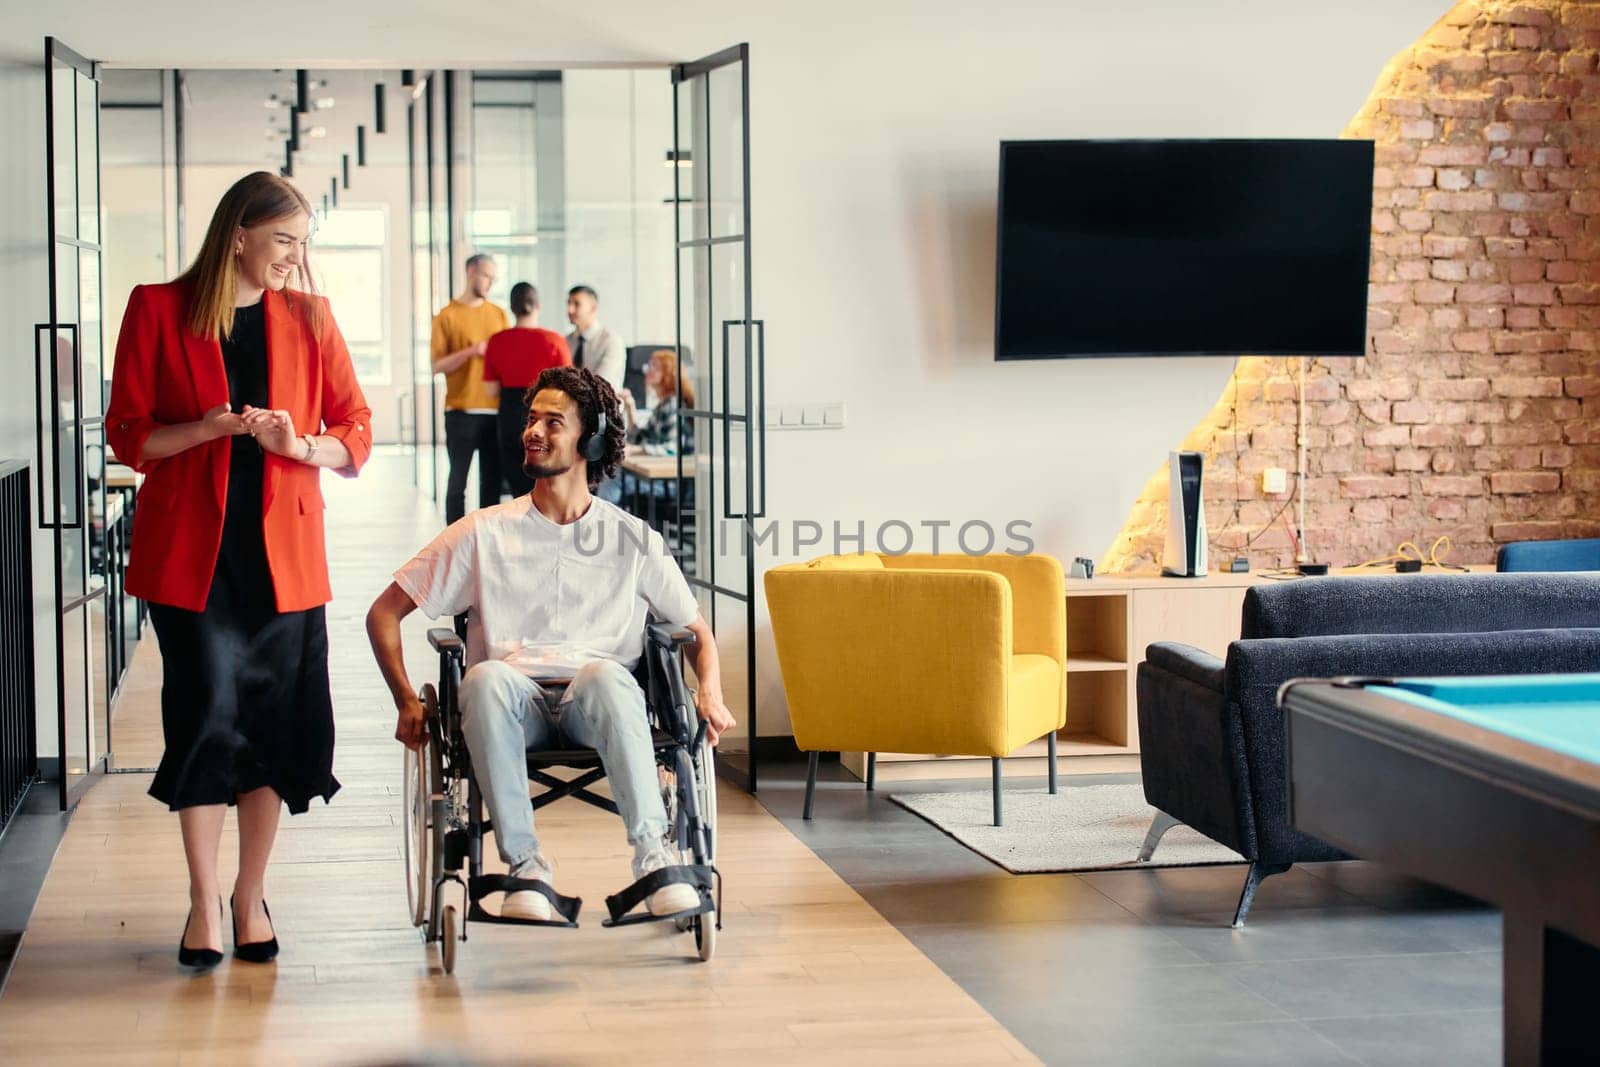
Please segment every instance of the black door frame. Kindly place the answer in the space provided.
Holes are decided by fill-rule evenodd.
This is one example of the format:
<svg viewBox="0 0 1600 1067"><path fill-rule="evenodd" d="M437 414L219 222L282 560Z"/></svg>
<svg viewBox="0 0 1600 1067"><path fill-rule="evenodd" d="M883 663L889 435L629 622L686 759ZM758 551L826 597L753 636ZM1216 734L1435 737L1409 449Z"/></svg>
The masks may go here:
<svg viewBox="0 0 1600 1067"><path fill-rule="evenodd" d="M99 207L101 194L99 100L95 99L95 242L59 234L56 126L57 108L55 76L58 63L74 71L73 217L82 218L79 146L83 135L76 127L83 110L77 105L77 74L98 85L100 66L52 37L46 37L44 50L46 118L46 203L49 320L35 326L36 370L36 416L45 410L44 378L49 375L49 434L44 417L38 420L39 465L44 466L48 448L52 484L50 509L46 507L43 471L39 479L39 528L52 531L54 562L54 603L59 801L65 811L104 774L111 758L109 677L94 679L93 629L86 629L84 652L85 685L102 685L107 703L105 753L95 760L92 743L85 748L86 770L78 784L70 784L68 772L66 618L80 609L90 612L92 602L107 595L106 584L92 589L91 546L84 540L85 589L68 600L64 577L64 532L76 530L81 538L89 521L84 450L84 432L103 427L103 413L84 417L81 321L82 293L70 323L62 323L58 288L58 248L64 245L100 258L100 268L96 273L96 299L103 302L104 244ZM60 380L56 369L62 334L70 334L73 387L74 517L70 522L62 513L62 459L60 413ZM90 703L79 711L85 715L86 738L93 736L92 689ZM49 360L45 362L39 342L48 336ZM102 447L100 483L104 492L104 451ZM105 359L103 335L95 350Z"/></svg>
<svg viewBox="0 0 1600 1067"><path fill-rule="evenodd" d="M697 451L710 457L712 492L697 496L694 519L698 545L708 545L709 572L688 578L691 584L710 593L712 617L709 621L715 631L718 597L726 597L742 603L745 626L745 728L748 770L743 773L719 760L718 773L753 793L758 789L758 719L756 697L755 551L753 521L766 515L764 372L765 322L753 315L750 148L749 45L742 43L672 68L674 161L686 158L682 140L679 85L703 77L707 149L711 141L711 72L736 64L740 65L742 220L738 235L715 235L709 220L713 188L709 158L695 158L692 165L703 168L708 222L704 237L682 233L682 167L674 167L675 312L677 352L683 354L683 251L705 248L707 307L711 314L704 340L709 341L717 318L710 267L712 245L741 243L743 253L741 318L721 321L722 396L719 405L715 386L717 360L707 346L702 351L708 388L699 409L683 409L686 418L707 420L708 428L720 427L722 493L720 507L716 499L717 433L695 443ZM717 583L717 569L723 520L737 520L744 567L744 592ZM744 462L743 511L729 508L733 486L729 460L734 425L743 426ZM744 396L742 414L733 411L728 388L731 366L729 342L735 332L742 334ZM678 486L685 485L684 442L680 435L678 454ZM674 550L682 555L685 523L678 517ZM761 441L759 465L755 451L758 435Z"/></svg>

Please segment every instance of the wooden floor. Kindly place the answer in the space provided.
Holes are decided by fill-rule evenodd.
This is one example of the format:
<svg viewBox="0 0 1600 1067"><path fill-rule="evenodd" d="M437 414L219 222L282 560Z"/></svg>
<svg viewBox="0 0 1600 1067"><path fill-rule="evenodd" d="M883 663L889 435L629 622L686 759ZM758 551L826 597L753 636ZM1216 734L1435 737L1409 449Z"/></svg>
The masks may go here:
<svg viewBox="0 0 1600 1067"><path fill-rule="evenodd" d="M366 648L359 620L391 569L422 543L438 522L411 489L406 459L385 456L354 483L327 477L335 601L330 610L333 685L339 733L336 772L345 786L331 805L284 822L267 888L284 951L274 966L229 962L199 978L176 967L175 950L186 908L186 884L176 818L145 795L149 774L108 775L80 804L40 899L0 1007L4 1063L357 1063L438 1058L535 1063L948 1063L1035 1062L1031 1054L761 806L731 787L721 790L720 866L725 878L725 925L712 963L694 963L692 940L661 924L616 931L599 927L604 897L630 881L627 846L615 817L569 800L539 814L542 837L557 861L558 886L587 900L584 928L572 932L474 926L452 977L406 921L398 820L399 747L392 739L393 713ZM126 686L113 737L121 766L147 766L159 755L159 657L148 637ZM430 669L420 618L408 630L408 665L419 683ZM236 854L231 818L221 871L230 881Z"/></svg>
<svg viewBox="0 0 1600 1067"><path fill-rule="evenodd" d="M147 622L144 639L139 643L123 680L113 712L114 767L126 770L153 770L159 763L164 748L159 703L162 674L160 654L153 632Z"/></svg>

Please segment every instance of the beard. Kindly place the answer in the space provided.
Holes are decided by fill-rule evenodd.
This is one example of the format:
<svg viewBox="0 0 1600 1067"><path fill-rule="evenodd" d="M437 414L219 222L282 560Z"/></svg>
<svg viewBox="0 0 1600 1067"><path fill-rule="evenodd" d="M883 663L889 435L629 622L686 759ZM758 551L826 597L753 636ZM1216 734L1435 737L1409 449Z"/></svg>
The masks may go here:
<svg viewBox="0 0 1600 1067"><path fill-rule="evenodd" d="M562 464L552 460L549 454L544 454L539 460L525 454L523 472L530 478L537 479L557 476L565 473L571 469L572 463Z"/></svg>

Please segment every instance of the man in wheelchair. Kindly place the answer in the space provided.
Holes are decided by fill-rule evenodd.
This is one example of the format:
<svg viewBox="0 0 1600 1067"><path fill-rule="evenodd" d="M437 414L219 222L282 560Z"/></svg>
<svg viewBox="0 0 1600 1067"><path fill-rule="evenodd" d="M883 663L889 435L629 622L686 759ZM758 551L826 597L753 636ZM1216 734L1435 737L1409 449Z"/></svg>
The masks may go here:
<svg viewBox="0 0 1600 1067"><path fill-rule="evenodd" d="M642 521L592 493L604 478L613 477L624 452L624 421L612 386L585 368L546 369L535 384L523 439L526 473L536 480L531 495L475 511L448 527L400 569L369 611L367 625L375 655L399 711L396 738L413 750L428 742L424 710L402 662L400 621L416 608L433 618L467 613L466 672L459 689L461 724L473 774L486 802L499 854L514 878L553 886L552 866L537 837L528 789L528 751L577 746L597 750L633 850L633 880L678 863L662 798L645 696L633 673L643 653L647 613L694 636L687 646L698 682L695 707L711 743L735 723L723 701L715 640L680 569L661 538ZM522 889L507 893L499 909L502 918L550 922L553 906L544 892ZM661 885L645 901L652 915L674 915L699 906L696 888L680 882Z"/></svg>

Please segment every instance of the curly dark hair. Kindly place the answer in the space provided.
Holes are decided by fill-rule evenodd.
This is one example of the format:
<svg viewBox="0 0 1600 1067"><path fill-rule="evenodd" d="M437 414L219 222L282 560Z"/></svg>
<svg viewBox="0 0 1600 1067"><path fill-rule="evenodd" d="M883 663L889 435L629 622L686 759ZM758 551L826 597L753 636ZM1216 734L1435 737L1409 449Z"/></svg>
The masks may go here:
<svg viewBox="0 0 1600 1067"><path fill-rule="evenodd" d="M620 403L610 383L587 368L560 366L545 369L524 396L529 408L537 393L546 389L558 390L570 397L578 407L584 435L592 432L597 425L599 412L604 410L607 423L605 436L606 450L601 460L587 463L587 480L592 491L604 480L615 477L625 452L626 432Z"/></svg>

